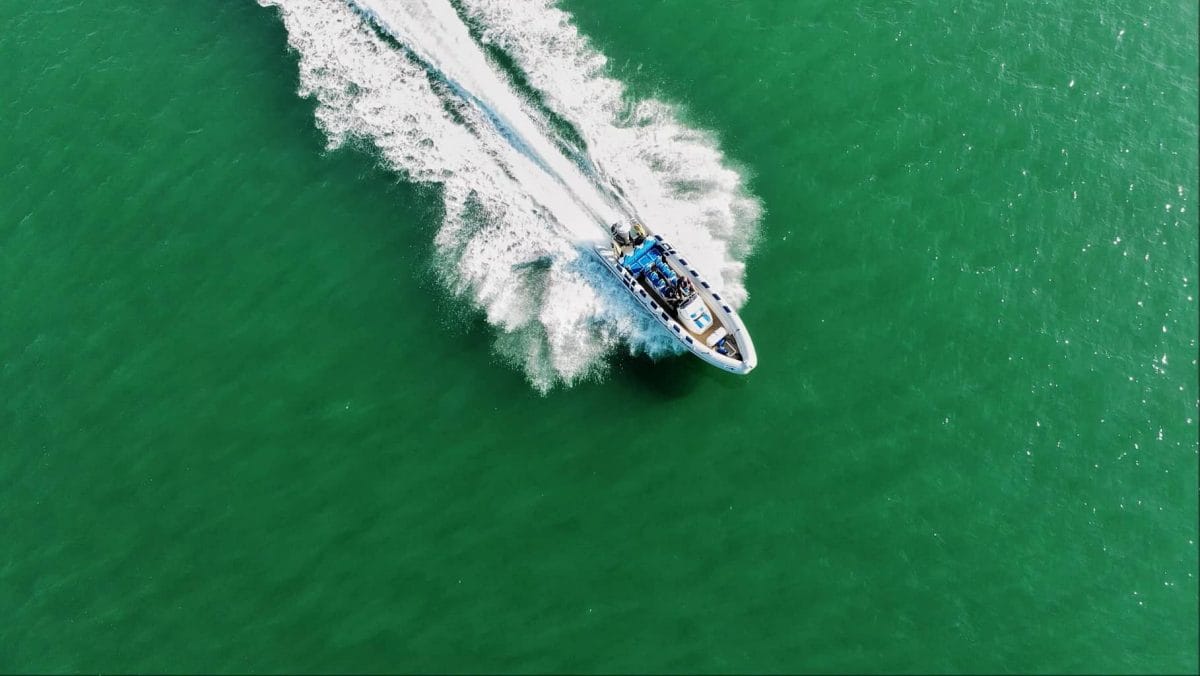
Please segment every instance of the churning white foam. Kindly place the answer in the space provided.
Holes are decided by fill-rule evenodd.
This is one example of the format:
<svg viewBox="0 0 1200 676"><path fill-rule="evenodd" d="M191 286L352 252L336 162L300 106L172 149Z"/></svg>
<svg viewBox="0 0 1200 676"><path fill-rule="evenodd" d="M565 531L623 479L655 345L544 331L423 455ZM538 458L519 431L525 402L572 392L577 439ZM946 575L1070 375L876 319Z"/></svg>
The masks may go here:
<svg viewBox="0 0 1200 676"><path fill-rule="evenodd" d="M472 37L467 25L447 0L260 0L261 5L278 7L299 62L301 96L316 98L316 119L333 149L354 138L373 144L386 164L414 181L441 185L445 212L434 239L445 284L455 295L482 309L497 332L496 352L524 371L531 384L543 393L557 383L568 384L603 370L606 358L622 344L635 353L665 354L679 351L673 339L641 312L616 281L581 251L588 241L604 238L608 224L636 213L712 277L720 276L724 295L738 306L745 300L744 265L762 209L745 190L743 177L727 164L711 135L682 125L672 107L655 100L631 101L620 83L605 74L605 59L580 36L567 14L548 3L466 0L458 5L484 41L508 53L542 101L527 101ZM562 150L573 144L557 135L538 104L569 123L587 146L573 158Z"/></svg>

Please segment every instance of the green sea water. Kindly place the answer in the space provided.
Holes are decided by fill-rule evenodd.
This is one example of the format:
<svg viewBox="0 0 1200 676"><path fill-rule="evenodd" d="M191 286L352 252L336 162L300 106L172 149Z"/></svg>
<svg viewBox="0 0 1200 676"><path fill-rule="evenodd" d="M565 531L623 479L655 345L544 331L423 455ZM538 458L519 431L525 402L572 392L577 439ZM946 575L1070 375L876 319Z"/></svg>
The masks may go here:
<svg viewBox="0 0 1200 676"><path fill-rule="evenodd" d="M247 0L0 3L0 628L0 672L1197 672L1197 4L1092 2L567 1L563 6L634 94L678 102L689 123L714 131L767 210L746 273L751 298L741 312L758 346L760 367L744 379L725 375L687 356L656 361L614 354L604 376L542 395L492 349L497 329L434 282L437 188L406 183L359 147L326 152L278 15Z"/></svg>

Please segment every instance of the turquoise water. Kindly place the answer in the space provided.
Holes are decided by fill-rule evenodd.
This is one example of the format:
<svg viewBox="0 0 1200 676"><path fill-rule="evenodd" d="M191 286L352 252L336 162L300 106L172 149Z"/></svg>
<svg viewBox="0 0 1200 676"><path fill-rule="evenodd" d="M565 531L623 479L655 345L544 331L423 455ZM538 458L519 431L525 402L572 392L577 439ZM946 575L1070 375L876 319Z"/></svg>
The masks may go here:
<svg viewBox="0 0 1200 676"><path fill-rule="evenodd" d="M763 212L710 242L755 241L750 255L732 245L728 280L749 293L741 312L757 343L761 366L744 379L725 376L689 357L644 357L662 346L637 326L612 328L612 343L541 320L518 322L445 269L490 262L441 243L452 188L410 180L362 133L331 149L321 96L297 96L306 79L279 12L247 2L0 4L4 175L0 226L0 671L401 672L1197 672L1197 7L1191 3L953 3L850 6L829 2L563 3L630 101L656 98L678 105L669 118L716 135L723 166L736 167ZM551 338L596 348L563 368ZM666 157L687 140L658 134Z"/></svg>

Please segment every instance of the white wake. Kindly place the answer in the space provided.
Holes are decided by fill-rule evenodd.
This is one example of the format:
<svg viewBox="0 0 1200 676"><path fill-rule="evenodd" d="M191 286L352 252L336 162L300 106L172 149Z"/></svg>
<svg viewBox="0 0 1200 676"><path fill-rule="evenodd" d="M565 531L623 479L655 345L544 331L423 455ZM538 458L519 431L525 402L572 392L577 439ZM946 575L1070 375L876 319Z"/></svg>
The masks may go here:
<svg viewBox="0 0 1200 676"><path fill-rule="evenodd" d="M278 7L299 62L301 95L317 99L316 119L333 149L354 138L373 144L385 163L411 180L441 185L445 210L434 239L444 282L451 292L483 310L497 334L496 352L521 369L540 392L602 372L608 356L624 344L631 352L658 355L679 351L672 338L645 315L595 261L581 254L581 244L605 236L607 224L637 213L651 228L664 234L710 277L720 276L724 296L739 306L745 299L744 266L762 209L745 190L743 177L727 164L711 135L682 125L671 107L654 100L631 101L621 83L605 75L605 59L581 37L567 15L547 2L466 0L457 4L463 16L446 0L258 0L262 5ZM474 39L464 17L484 41L508 53L541 101L528 100ZM568 122L584 144L582 148L555 131L543 109Z"/></svg>

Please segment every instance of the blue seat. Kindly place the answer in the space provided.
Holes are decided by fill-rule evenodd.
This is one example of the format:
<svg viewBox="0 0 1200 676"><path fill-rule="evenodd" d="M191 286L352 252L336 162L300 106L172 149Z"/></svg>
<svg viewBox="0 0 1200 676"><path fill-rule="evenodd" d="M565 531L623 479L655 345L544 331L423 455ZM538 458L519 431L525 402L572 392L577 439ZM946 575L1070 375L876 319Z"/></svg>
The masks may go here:
<svg viewBox="0 0 1200 676"><path fill-rule="evenodd" d="M661 253L656 241L648 240L632 252L623 258L622 263L632 274L637 275L649 268L654 267L657 262L661 261Z"/></svg>

